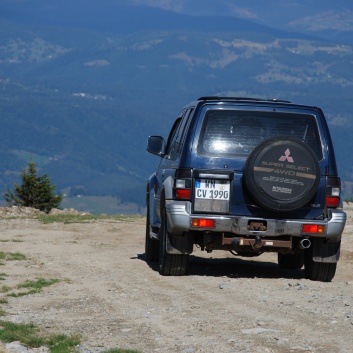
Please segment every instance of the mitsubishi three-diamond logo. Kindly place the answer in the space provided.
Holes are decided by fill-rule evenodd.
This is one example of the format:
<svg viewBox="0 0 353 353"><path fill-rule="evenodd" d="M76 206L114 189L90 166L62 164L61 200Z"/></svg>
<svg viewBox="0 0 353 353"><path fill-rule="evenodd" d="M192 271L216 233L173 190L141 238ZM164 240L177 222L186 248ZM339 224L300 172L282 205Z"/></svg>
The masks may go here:
<svg viewBox="0 0 353 353"><path fill-rule="evenodd" d="M292 157L290 155L290 151L288 147L286 151L285 150L285 155L280 157L279 160L280 161L284 162L285 161L287 160L288 162L293 163L294 163L294 161Z"/></svg>

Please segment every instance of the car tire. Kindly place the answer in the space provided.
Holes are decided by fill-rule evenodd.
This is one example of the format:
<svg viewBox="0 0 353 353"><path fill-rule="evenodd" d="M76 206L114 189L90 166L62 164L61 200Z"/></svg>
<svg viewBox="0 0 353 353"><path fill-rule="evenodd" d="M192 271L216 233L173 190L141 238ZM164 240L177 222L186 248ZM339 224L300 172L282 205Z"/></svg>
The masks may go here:
<svg viewBox="0 0 353 353"><path fill-rule="evenodd" d="M167 237L171 236L167 228L167 220L165 207L162 212L161 227L160 231L159 250L159 272L161 275L172 276L178 276L185 275L188 269L189 255L187 254L171 254L167 252Z"/></svg>
<svg viewBox="0 0 353 353"><path fill-rule="evenodd" d="M151 228L150 221L149 211L149 207L147 207L146 224L145 246L145 254L146 260L148 263L153 262L157 262L159 259L159 241L150 237Z"/></svg>
<svg viewBox="0 0 353 353"><path fill-rule="evenodd" d="M305 250L304 265L306 278L314 281L329 282L334 278L336 270L337 264L336 262L332 263L321 262L317 262L313 261L313 253L312 248L308 248L310 249Z"/></svg>
<svg viewBox="0 0 353 353"><path fill-rule="evenodd" d="M300 269L303 267L304 263L304 254L302 253L286 254L278 253L278 264L280 268L285 269Z"/></svg>
<svg viewBox="0 0 353 353"><path fill-rule="evenodd" d="M245 187L247 191L256 204L270 211L279 212L289 212L300 208L307 204L315 195L320 181L320 169L317 157L309 146L299 140L288 137L278 137L266 140L253 149L247 159L244 169L244 179Z"/></svg>

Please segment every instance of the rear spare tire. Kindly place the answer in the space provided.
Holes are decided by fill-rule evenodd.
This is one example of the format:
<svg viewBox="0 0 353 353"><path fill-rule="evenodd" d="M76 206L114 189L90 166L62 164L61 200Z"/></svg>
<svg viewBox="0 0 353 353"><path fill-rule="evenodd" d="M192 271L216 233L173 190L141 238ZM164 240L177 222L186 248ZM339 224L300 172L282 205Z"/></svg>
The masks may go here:
<svg viewBox="0 0 353 353"><path fill-rule="evenodd" d="M248 157L244 169L244 181L246 189L255 202L260 206L268 210L278 212L287 212L295 210L307 204L315 195L320 181L320 167L316 156L310 147L299 140L288 137L278 137L266 140L254 148Z"/></svg>

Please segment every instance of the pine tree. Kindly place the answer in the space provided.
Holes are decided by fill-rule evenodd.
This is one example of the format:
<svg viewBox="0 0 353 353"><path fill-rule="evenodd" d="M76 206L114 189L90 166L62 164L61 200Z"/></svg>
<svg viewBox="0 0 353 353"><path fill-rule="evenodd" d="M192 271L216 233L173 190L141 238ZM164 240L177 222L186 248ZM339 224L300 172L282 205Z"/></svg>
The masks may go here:
<svg viewBox="0 0 353 353"><path fill-rule="evenodd" d="M22 184L14 184L15 190L13 192L8 189L5 193L5 200L8 206L22 206L35 208L45 212L49 213L52 208L57 208L61 202L63 197L62 195L55 195L54 192L56 186L52 184L50 178L45 174L39 177L37 174L37 169L34 162L30 161L28 165L27 169L23 169L21 173Z"/></svg>

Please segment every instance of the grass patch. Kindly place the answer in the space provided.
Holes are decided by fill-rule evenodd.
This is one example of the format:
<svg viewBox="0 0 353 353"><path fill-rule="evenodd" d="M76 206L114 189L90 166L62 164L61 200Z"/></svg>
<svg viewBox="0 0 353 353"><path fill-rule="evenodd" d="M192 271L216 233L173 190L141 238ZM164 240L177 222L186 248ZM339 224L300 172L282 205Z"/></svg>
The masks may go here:
<svg viewBox="0 0 353 353"><path fill-rule="evenodd" d="M38 335L38 329L35 325L31 324L17 324L9 322L0 321L0 340L6 343L9 343L15 341L19 341L23 344L29 347L39 347L43 345L45 341L44 338Z"/></svg>
<svg viewBox="0 0 353 353"><path fill-rule="evenodd" d="M13 292L6 295L10 297L15 297L15 298L38 293L41 292L42 288L46 287L59 282L61 280L57 279L47 279L41 278L35 281L29 281L29 280L17 286L17 289L21 289L25 288L30 290L23 292Z"/></svg>
<svg viewBox="0 0 353 353"><path fill-rule="evenodd" d="M73 351L76 346L81 342L79 336L75 336L57 335L46 336L39 331L38 327L33 324L17 324L9 322L4 321L0 321L0 340L6 343L17 341L26 346L32 348L44 346L48 346L50 353L69 353Z"/></svg>
<svg viewBox="0 0 353 353"><path fill-rule="evenodd" d="M75 223L88 223L96 221L107 221L130 222L134 222L142 219L142 216L132 215L96 215L92 214L78 215L67 214L49 215L46 214L42 215L38 215L36 218L45 224L54 223L62 223L66 224Z"/></svg>
<svg viewBox="0 0 353 353"><path fill-rule="evenodd" d="M15 242L16 243L23 242L23 240L18 240L15 239L11 240L0 240L0 242L4 243L9 242Z"/></svg>
<svg viewBox="0 0 353 353"><path fill-rule="evenodd" d="M0 273L0 280L5 280L7 276L8 275L4 273Z"/></svg>
<svg viewBox="0 0 353 353"><path fill-rule="evenodd" d="M11 289L12 288L7 286L3 286L1 287L0 288L0 292L2 293L6 293L10 291Z"/></svg>
<svg viewBox="0 0 353 353"><path fill-rule="evenodd" d="M19 260L26 260L26 256L23 254L17 252L15 253L4 252L0 252L0 260L10 261Z"/></svg>
<svg viewBox="0 0 353 353"><path fill-rule="evenodd" d="M49 279L39 278L38 280L34 281L27 281L22 284L18 285L18 288L31 288L40 290L44 287L46 287L59 282L61 280L57 279Z"/></svg>
<svg viewBox="0 0 353 353"><path fill-rule="evenodd" d="M14 293L16 292L12 292L6 295L9 297L13 297L16 298L29 295L34 294L36 294L40 292L40 290L34 289L24 292L20 292Z"/></svg>
<svg viewBox="0 0 353 353"><path fill-rule="evenodd" d="M8 302L8 300L4 298L0 298L0 304L7 304Z"/></svg>
<svg viewBox="0 0 353 353"><path fill-rule="evenodd" d="M78 336L68 336L61 334L57 335L50 336L47 340L46 345L48 346L51 353L65 353L72 352L77 345L79 345L80 341L80 337Z"/></svg>
<svg viewBox="0 0 353 353"><path fill-rule="evenodd" d="M5 310L4 312L4 310L0 308L0 317L5 316L7 314Z"/></svg>
<svg viewBox="0 0 353 353"><path fill-rule="evenodd" d="M41 292L42 288L45 287L49 286L56 283L60 281L59 279L45 279L41 278L35 281L29 281L29 280L21 284L17 285L16 289L29 289L28 291L18 292L14 292L14 291L10 293L7 292L9 292L15 289L7 286L3 286L0 288L0 292L5 293L8 293L7 295L9 297L15 297L15 298L38 293Z"/></svg>

